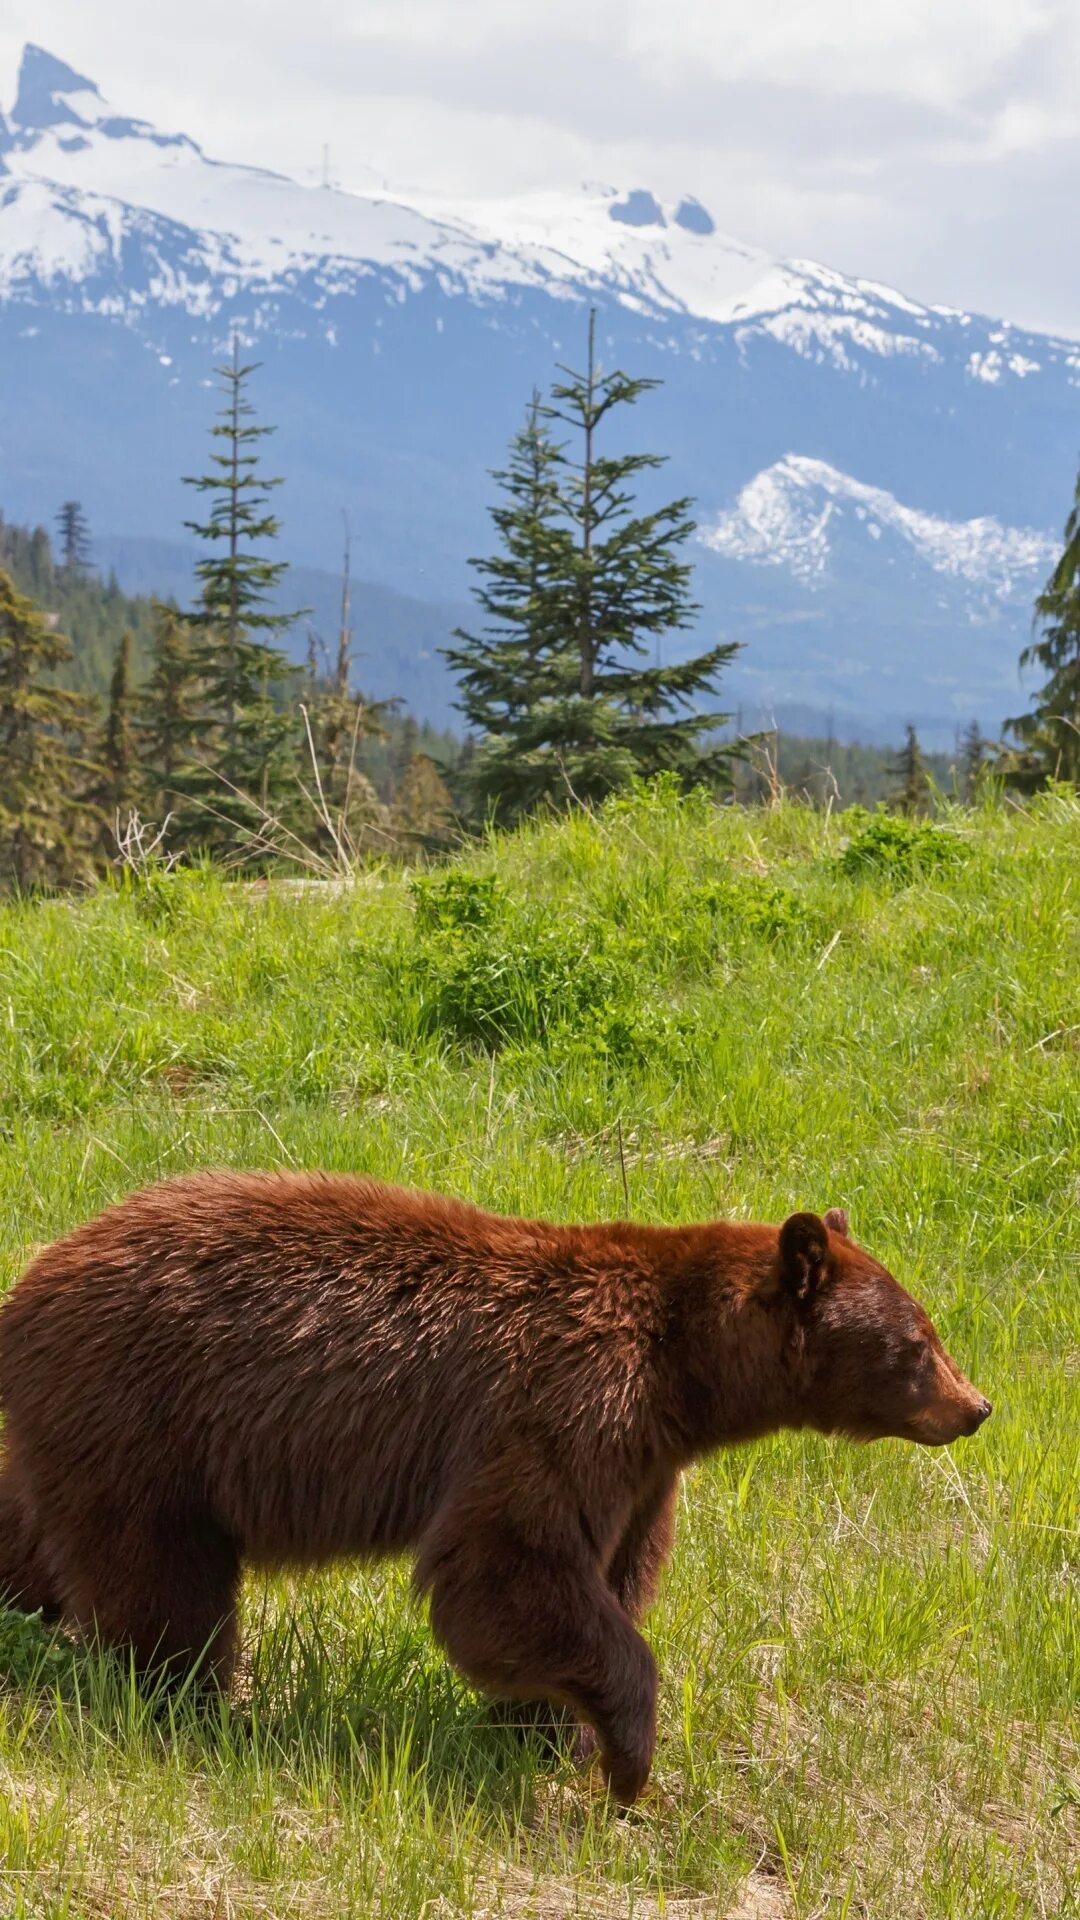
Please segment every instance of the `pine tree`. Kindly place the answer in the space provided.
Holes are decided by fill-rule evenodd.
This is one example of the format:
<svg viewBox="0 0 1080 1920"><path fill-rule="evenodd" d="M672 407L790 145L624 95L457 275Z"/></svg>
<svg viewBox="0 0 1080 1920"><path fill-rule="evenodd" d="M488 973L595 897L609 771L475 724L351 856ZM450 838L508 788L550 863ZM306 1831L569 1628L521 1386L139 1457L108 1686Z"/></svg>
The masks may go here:
<svg viewBox="0 0 1080 1920"><path fill-rule="evenodd" d="M420 751L421 730L413 714L407 711L402 716L390 753L390 775L395 789L400 786L416 754Z"/></svg>
<svg viewBox="0 0 1080 1920"><path fill-rule="evenodd" d="M428 754L418 751L412 754L405 768L397 790L393 812L394 824L407 842L433 849L447 844L449 823L453 810L452 796L434 760Z"/></svg>
<svg viewBox="0 0 1080 1920"><path fill-rule="evenodd" d="M974 805L991 753L991 745L982 732L978 720L973 719L964 731L960 746L960 772L962 797L966 805Z"/></svg>
<svg viewBox="0 0 1080 1920"><path fill-rule="evenodd" d="M57 524L60 540L61 566L67 575L74 576L86 570L90 563L91 547L88 523L80 503L74 499L63 503L57 516Z"/></svg>
<svg viewBox="0 0 1080 1920"><path fill-rule="evenodd" d="M919 739L914 725L909 723L905 730L905 742L889 770L897 783L892 798L895 811L913 817L925 808L929 792L928 776Z"/></svg>
<svg viewBox="0 0 1080 1920"><path fill-rule="evenodd" d="M88 705L80 696L53 685L52 674L72 657L69 641L51 628L33 602L16 591L8 574L0 570L0 884L26 888L42 885L64 885L89 876L98 818L84 796L85 774L81 743L92 721Z"/></svg>
<svg viewBox="0 0 1080 1920"><path fill-rule="evenodd" d="M175 607L154 601L151 670L138 700L137 719L142 776L159 826L169 823L166 838L171 849L202 843L206 834L206 814L191 808L191 793L201 791L204 781L200 768L201 742L207 725L201 711L199 667L189 625Z"/></svg>
<svg viewBox="0 0 1080 1920"><path fill-rule="evenodd" d="M473 594L487 619L479 635L456 628L457 647L442 650L460 679L462 698L457 703L483 741L462 772L464 785L481 812L490 806L513 818L542 797L551 775L542 758L550 706L573 676L573 652L557 629L556 582L566 576L570 565L568 532L559 524L560 504L557 475L562 453L552 442L539 392L534 389L525 422L511 442L507 466L491 475L505 498L491 509L491 517L502 544L495 556L470 560L481 582Z"/></svg>
<svg viewBox="0 0 1080 1920"><path fill-rule="evenodd" d="M473 563L483 580L475 595L490 620L479 636L460 630L447 656L462 680L461 709L481 737L463 780L476 803L514 819L541 801L594 800L640 776L671 769L688 785L700 780L728 786L734 745L707 745L703 738L728 716L696 712L696 703L737 649L727 642L679 664L663 664L665 637L689 626L698 610L690 595L691 568L679 552L694 530L689 499L678 499L647 515L636 512L631 482L664 463L656 454L607 455L598 451L599 432L614 409L632 404L658 383L597 368L594 311L589 318L587 370L581 375L565 368L546 408L535 397L525 427L513 443L508 468L494 476L506 499L492 514L503 548L494 558ZM570 428L577 458L552 442L550 422Z"/></svg>
<svg viewBox="0 0 1080 1920"><path fill-rule="evenodd" d="M1047 677L1036 696L1030 713L1006 721L1006 731L1014 736L1018 746L1004 751L1000 764L1006 778L1023 787L1034 788L1053 778L1080 785L1080 479L1078 475L1073 505L1066 524L1062 554L1035 605L1035 618L1042 635L1021 652L1020 667L1038 666Z"/></svg>
<svg viewBox="0 0 1080 1920"><path fill-rule="evenodd" d="M98 756L101 770L95 797L103 817L103 845L106 853L111 852L117 823L123 823L138 806L141 793L133 710L134 698L131 682L132 635L126 629L118 644L110 689L104 734Z"/></svg>
<svg viewBox="0 0 1080 1920"><path fill-rule="evenodd" d="M246 385L259 363L242 363L235 336L231 360L217 368L225 403L211 432L210 473L185 477L185 483L213 498L207 520L184 522L198 537L224 549L196 563L202 587L200 604L187 618L203 638L197 656L206 707L215 727L204 741L208 759L201 797L206 810L206 841L232 852L241 847L265 815L280 812L293 781L294 720L275 695L294 670L285 656L268 638L287 629L298 616L268 611L267 604L287 571L287 562L270 560L258 547L277 538L281 523L269 508L270 494L282 481L259 472L259 442L275 429L256 424Z"/></svg>

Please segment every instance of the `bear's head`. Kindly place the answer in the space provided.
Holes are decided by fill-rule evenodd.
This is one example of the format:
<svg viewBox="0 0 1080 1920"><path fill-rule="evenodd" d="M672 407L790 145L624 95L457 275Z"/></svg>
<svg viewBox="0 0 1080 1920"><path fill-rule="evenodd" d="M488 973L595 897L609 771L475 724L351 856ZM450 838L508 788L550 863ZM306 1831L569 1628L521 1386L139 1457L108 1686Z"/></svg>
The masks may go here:
<svg viewBox="0 0 1080 1920"><path fill-rule="evenodd" d="M822 1217L804 1212L792 1215L779 1231L776 1275L796 1314L800 1337L803 1412L807 1424L826 1432L842 1432L857 1439L897 1437L936 1447L974 1433L991 1412L990 1403L971 1384L943 1346L927 1314L882 1265L851 1240L844 1211L833 1208Z"/></svg>

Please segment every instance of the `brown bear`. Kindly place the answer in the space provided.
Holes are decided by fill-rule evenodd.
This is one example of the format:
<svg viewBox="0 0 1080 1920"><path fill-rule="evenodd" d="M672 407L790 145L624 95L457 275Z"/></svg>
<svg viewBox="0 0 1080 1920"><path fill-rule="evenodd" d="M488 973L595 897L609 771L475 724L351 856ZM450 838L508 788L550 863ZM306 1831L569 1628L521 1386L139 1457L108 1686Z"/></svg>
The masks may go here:
<svg viewBox="0 0 1080 1920"><path fill-rule="evenodd" d="M926 1314L881 1265L851 1241L843 1213L796 1213L781 1226L726 1223L664 1228L625 1223L572 1227L491 1215L468 1205L355 1177L206 1173L139 1192L39 1253L0 1310L0 1389L7 1447L0 1480L0 1586L23 1606L52 1608L76 1628L130 1648L141 1670L201 1668L226 1685L233 1669L240 1567L312 1566L339 1558L411 1551L437 1639L469 1680L498 1698L554 1702L594 1730L611 1793L629 1804L646 1785L655 1745L656 1665L637 1628L671 1544L678 1477L687 1464L712 1449L788 1427L943 1444L977 1429L991 1409L944 1350Z"/></svg>

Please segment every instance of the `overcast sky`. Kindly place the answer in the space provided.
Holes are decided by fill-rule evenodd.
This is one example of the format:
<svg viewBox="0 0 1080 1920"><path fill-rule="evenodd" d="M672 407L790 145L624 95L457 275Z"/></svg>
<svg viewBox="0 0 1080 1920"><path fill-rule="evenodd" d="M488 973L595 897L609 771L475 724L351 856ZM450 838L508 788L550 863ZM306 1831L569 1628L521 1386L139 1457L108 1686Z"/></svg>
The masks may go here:
<svg viewBox="0 0 1080 1920"><path fill-rule="evenodd" d="M214 155L270 165L313 180L328 141L332 174L344 185L384 180L482 194L592 180L701 197L721 227L754 244L891 282L917 295L1080 335L1080 0L302 0L191 0L168 8L141 0L4 0L0 14L0 104L11 106L20 45L31 38L90 76L117 107L194 136Z"/></svg>

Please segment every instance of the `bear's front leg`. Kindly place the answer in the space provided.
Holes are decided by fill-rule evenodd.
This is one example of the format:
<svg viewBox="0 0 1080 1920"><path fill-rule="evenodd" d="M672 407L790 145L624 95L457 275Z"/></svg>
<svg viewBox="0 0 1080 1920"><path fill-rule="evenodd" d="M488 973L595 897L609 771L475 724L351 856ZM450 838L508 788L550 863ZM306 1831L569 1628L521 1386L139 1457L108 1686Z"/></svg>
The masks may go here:
<svg viewBox="0 0 1080 1920"><path fill-rule="evenodd" d="M482 1528L462 1515L451 1530L443 1523L421 1553L417 1584L430 1591L432 1628L454 1663L479 1689L510 1700L543 1698L564 1704L596 1730L603 1768L613 1797L628 1806L639 1796L649 1778L655 1745L657 1678L654 1658L570 1527L565 1538L531 1539L510 1516L486 1516Z"/></svg>
<svg viewBox="0 0 1080 1920"><path fill-rule="evenodd" d="M608 1585L632 1622L639 1624L656 1597L662 1572L670 1553L674 1538L679 1480L677 1473L659 1478L634 1511L608 1565L607 1574Z"/></svg>

